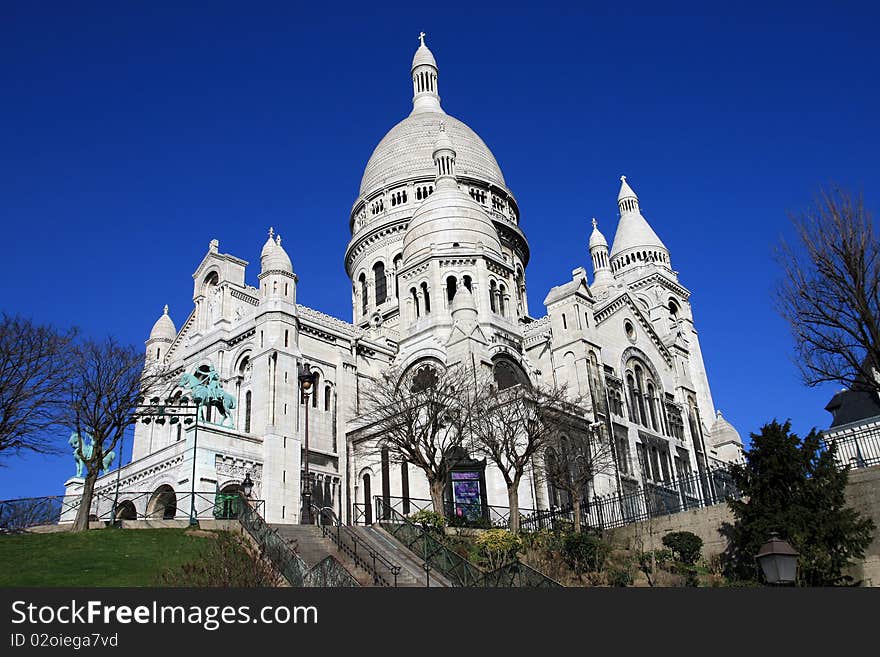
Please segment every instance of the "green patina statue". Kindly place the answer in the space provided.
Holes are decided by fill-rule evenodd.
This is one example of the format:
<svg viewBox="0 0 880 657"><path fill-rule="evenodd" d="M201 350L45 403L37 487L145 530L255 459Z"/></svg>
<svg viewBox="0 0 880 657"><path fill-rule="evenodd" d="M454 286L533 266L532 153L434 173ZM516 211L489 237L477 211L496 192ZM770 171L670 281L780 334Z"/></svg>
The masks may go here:
<svg viewBox="0 0 880 657"><path fill-rule="evenodd" d="M79 434L73 431L69 439L69 444L73 450L73 453L76 465L76 477L82 478L85 462L92 458L94 451L94 442L92 436L86 433L83 434L82 447L82 459L79 452L80 440ZM115 451L109 451L102 457L102 471L105 475L115 458Z"/></svg>
<svg viewBox="0 0 880 657"><path fill-rule="evenodd" d="M218 374L211 364L198 366L194 374L184 373L179 382L180 386L191 391L193 399L199 408L199 417L202 421L224 427L234 428L234 422L230 411L236 407L235 397L222 389ZM211 407L216 408L221 418L219 422L210 422L210 411Z"/></svg>

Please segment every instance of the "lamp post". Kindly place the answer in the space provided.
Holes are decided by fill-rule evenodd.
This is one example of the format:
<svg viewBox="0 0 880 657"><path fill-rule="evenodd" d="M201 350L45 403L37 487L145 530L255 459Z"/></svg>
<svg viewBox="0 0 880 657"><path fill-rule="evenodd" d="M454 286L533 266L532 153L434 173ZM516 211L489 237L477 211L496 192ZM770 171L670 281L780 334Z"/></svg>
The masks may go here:
<svg viewBox="0 0 880 657"><path fill-rule="evenodd" d="M312 372L309 364L303 364L300 369L298 377L305 402L304 461L304 478L302 494L301 493L303 509L301 515L301 524L311 524L311 485L309 467L309 408L313 391L316 373Z"/></svg>
<svg viewBox="0 0 880 657"><path fill-rule="evenodd" d="M147 424L154 422L160 425L168 423L174 425L182 421L185 425L194 423L193 462L191 481L191 503L189 523L191 527L198 525L195 509L195 484L199 403L190 404L189 399L185 397L177 401L171 398L167 399L162 404L160 397L152 397L149 404L137 406L134 416L135 420Z"/></svg>
<svg viewBox="0 0 880 657"><path fill-rule="evenodd" d="M797 562L798 552L788 543L780 538L774 531L767 542L763 545L755 556L762 569L765 578L768 583L773 585L780 584L795 584L797 576Z"/></svg>

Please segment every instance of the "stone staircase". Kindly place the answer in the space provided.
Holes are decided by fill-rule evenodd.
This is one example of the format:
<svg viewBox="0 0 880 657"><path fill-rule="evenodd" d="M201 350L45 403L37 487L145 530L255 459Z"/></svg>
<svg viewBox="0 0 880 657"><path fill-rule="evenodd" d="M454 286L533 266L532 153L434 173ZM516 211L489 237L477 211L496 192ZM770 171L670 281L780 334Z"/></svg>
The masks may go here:
<svg viewBox="0 0 880 657"><path fill-rule="evenodd" d="M370 549L401 569L397 576L397 586L402 587L425 587L425 575L421 563L403 546L379 528L367 527L346 527L357 539L357 547L348 532L340 532L340 538L349 551L357 551L368 563L372 563L369 553ZM332 539L322 536L321 526L313 525L274 524L273 526L284 539L295 541L296 551L309 568L313 566L329 555L335 557L362 586L369 587L375 586L372 574L358 564L348 551L339 548ZM394 576L381 560L376 559L376 571L388 582L394 582ZM431 573L431 586L450 586L440 577Z"/></svg>
<svg viewBox="0 0 880 657"><path fill-rule="evenodd" d="M297 553L310 569L328 556L334 556L342 565L358 582L361 586L369 587L374 585L372 576L347 556L344 552L337 550L336 545L328 538L323 537L319 526L310 525L273 524L272 526L285 540L293 542Z"/></svg>

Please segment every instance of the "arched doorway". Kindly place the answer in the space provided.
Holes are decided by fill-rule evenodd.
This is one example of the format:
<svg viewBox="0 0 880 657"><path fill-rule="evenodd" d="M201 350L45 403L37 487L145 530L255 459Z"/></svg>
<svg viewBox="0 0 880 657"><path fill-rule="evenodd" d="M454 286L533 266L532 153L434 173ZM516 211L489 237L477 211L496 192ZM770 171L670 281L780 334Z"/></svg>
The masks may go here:
<svg viewBox="0 0 880 657"><path fill-rule="evenodd" d="M169 485L161 485L153 494L147 506L147 516L151 518L174 519L177 510L176 501L176 495L173 488Z"/></svg>
<svg viewBox="0 0 880 657"><path fill-rule="evenodd" d="M134 503L130 500L126 500L119 503L116 508L115 517L116 520L133 520L137 519L137 512Z"/></svg>
<svg viewBox="0 0 880 657"><path fill-rule="evenodd" d="M237 518L241 509L241 505L244 494L240 484L236 483L225 485L216 496L214 512L214 516L219 519L232 519Z"/></svg>

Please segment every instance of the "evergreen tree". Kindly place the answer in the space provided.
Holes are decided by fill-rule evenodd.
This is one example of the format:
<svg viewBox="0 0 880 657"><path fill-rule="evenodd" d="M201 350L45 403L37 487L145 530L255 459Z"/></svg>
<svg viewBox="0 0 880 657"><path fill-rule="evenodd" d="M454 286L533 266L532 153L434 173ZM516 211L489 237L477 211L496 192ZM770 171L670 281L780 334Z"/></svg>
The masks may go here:
<svg viewBox="0 0 880 657"><path fill-rule="evenodd" d="M721 531L730 541L725 556L726 576L742 580L760 580L760 568L754 556L772 532L776 532L798 551L798 586L827 586L849 583L853 579L842 572L854 560L862 557L873 536L874 522L845 505L845 491L849 471L835 463L833 445L825 449L815 428L802 440L790 430L790 421L780 424L775 420L762 427L760 433L751 435L751 448L745 452L745 463L732 468L733 480L742 492L742 499L728 501L735 518L734 524L725 523Z"/></svg>

